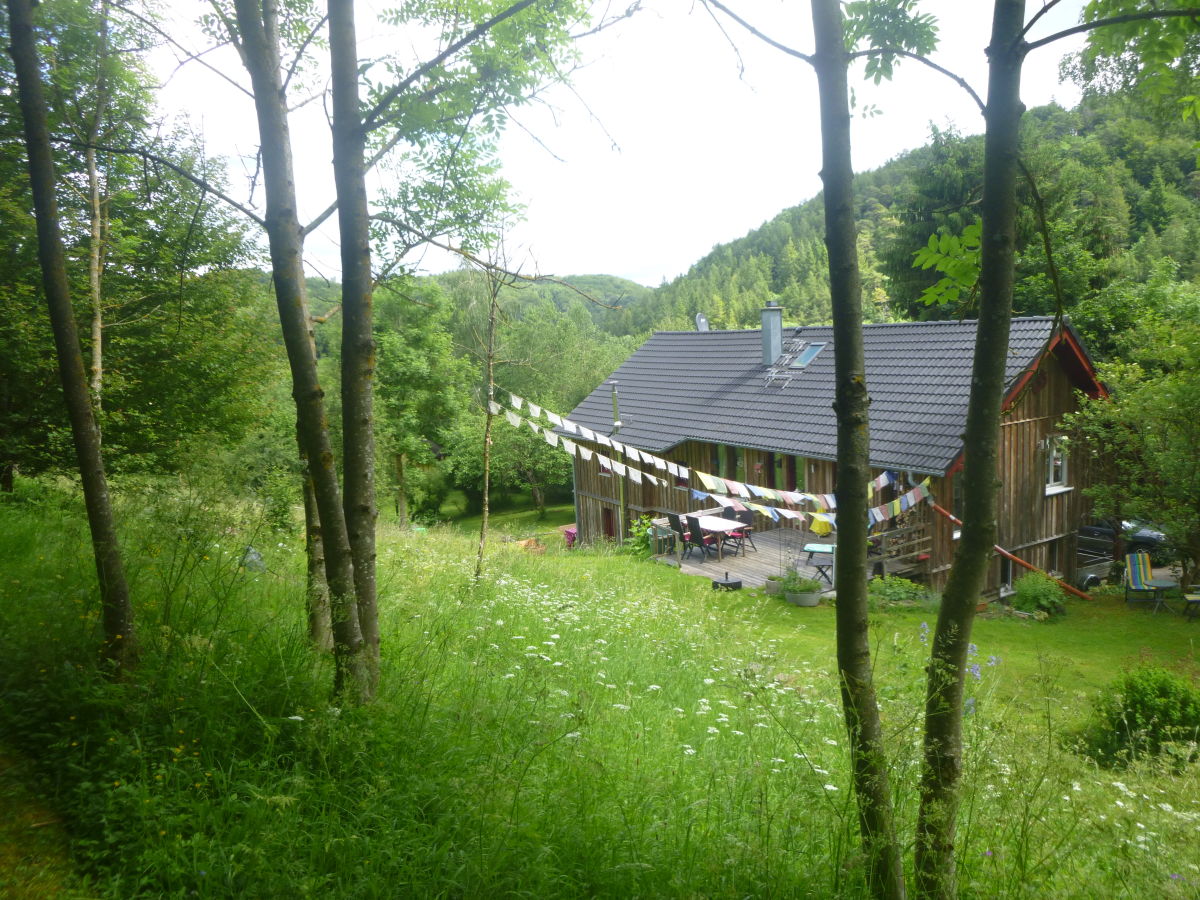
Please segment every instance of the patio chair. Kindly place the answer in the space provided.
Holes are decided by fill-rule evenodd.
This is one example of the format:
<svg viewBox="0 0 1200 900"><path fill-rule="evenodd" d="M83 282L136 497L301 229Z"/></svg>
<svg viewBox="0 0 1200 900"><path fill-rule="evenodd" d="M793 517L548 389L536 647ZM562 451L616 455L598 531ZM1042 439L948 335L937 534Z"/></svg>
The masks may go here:
<svg viewBox="0 0 1200 900"><path fill-rule="evenodd" d="M743 541L749 543L750 547L757 552L757 548L753 541L752 532L754 520L754 512L751 510L737 511L735 517L739 521L746 527L742 530Z"/></svg>
<svg viewBox="0 0 1200 900"><path fill-rule="evenodd" d="M687 530L683 524L679 515L671 512L667 512L666 517L671 528L675 533L681 546L686 544L687 536Z"/></svg>
<svg viewBox="0 0 1200 900"><path fill-rule="evenodd" d="M1126 603L1145 601L1156 603L1158 599L1158 591L1147 584L1153 577L1151 563L1149 554L1144 552L1126 554L1125 591Z"/></svg>
<svg viewBox="0 0 1200 900"><path fill-rule="evenodd" d="M739 550L744 550L745 535L741 529L733 531L726 532L721 535L722 547L732 547L735 556ZM733 521L739 521L739 515L737 511L729 507L724 507L721 512L721 517Z"/></svg>
<svg viewBox="0 0 1200 900"><path fill-rule="evenodd" d="M1195 619L1200 613L1200 585L1191 585L1189 590L1185 592L1183 598L1185 602L1184 613L1189 621Z"/></svg>
<svg viewBox="0 0 1200 900"><path fill-rule="evenodd" d="M709 553L716 554L716 538L710 534L705 534L696 517L692 516L686 516L687 531L684 543L685 550L684 555L688 557L693 549L699 550L702 558L706 558Z"/></svg>

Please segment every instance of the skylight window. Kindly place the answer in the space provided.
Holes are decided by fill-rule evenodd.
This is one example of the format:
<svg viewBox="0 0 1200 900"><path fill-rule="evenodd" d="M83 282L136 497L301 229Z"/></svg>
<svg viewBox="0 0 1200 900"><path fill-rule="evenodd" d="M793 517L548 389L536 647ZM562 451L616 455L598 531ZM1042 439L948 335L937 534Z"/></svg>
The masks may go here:
<svg viewBox="0 0 1200 900"><path fill-rule="evenodd" d="M808 366L826 346L826 342L815 342L809 344L801 351L799 355L791 364L790 368L802 369Z"/></svg>

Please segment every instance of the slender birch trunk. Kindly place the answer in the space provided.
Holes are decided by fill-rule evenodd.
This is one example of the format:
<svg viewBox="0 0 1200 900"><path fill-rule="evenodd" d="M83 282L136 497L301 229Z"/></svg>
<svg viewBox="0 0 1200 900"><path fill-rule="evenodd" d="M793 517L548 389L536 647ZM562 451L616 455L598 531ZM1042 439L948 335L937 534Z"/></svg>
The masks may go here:
<svg viewBox="0 0 1200 900"><path fill-rule="evenodd" d="M132 609L123 567L101 451L100 438L89 396L89 390L69 290L55 194L55 179L39 60L33 28L30 0L8 0L11 54L14 59L38 236L38 253L64 393L83 487L99 584L106 655L119 672L135 662L137 649Z"/></svg>
<svg viewBox="0 0 1200 900"><path fill-rule="evenodd" d="M485 378L486 390L485 415L486 413L483 447L483 457L482 514L478 550L474 577L477 582L482 574L489 520L490 500L490 467L494 416L492 412L495 395L494 368L495 354L495 334L498 311L498 299L501 283L494 273L488 271L489 306L485 358Z"/></svg>
<svg viewBox="0 0 1200 900"><path fill-rule="evenodd" d="M821 114L823 192L831 290L836 372L835 399L838 438L836 495L839 525L836 564L837 598L837 655L843 705L849 735L854 785L871 892L876 897L903 898L906 891L899 848L896 838L882 724L873 682L869 637L866 582L868 483L870 477L868 404L863 343L861 292L853 202L853 182L847 76L848 62L839 0L812 0L815 52L812 61L818 80Z"/></svg>
<svg viewBox="0 0 1200 900"><path fill-rule="evenodd" d="M409 514L407 492L407 455L397 451L393 456L394 476L396 484L396 492L395 503L397 522L400 528L409 528Z"/></svg>
<svg viewBox="0 0 1200 900"><path fill-rule="evenodd" d="M302 477L305 523L306 569L306 596L309 639L314 648L327 652L334 650L330 603L330 593L325 574L325 556L321 529L312 479L308 472L307 461L302 459L304 469Z"/></svg>
<svg viewBox="0 0 1200 900"><path fill-rule="evenodd" d="M372 696L378 686L380 643L377 602L375 529L377 516L376 504L373 393L376 358L373 334L370 222L366 192L365 137L359 106L357 48L353 0L332 0L328 3L332 86L332 121L334 177L337 196L342 275L342 383L344 508L354 565L355 590Z"/></svg>
<svg viewBox="0 0 1200 900"><path fill-rule="evenodd" d="M106 0L101 3L99 46L96 83L94 87L96 107L89 123L86 138L85 160L89 193L89 257L88 261L89 287L92 313L91 322L91 345L90 390L98 428L102 409L103 387L103 331L104 315L102 301L103 244L105 229L104 212L101 194L100 176L95 147L98 141L109 98L107 87L107 61L109 50L108 4Z"/></svg>
<svg viewBox="0 0 1200 900"><path fill-rule="evenodd" d="M335 693L351 702L366 702L371 698L373 680L358 616L353 562L348 533L310 330L302 257L302 229L298 218L290 136L280 64L277 0L235 0L237 47L251 79L259 129L266 200L265 224L271 254L273 283L292 376L298 432L311 473L323 540L335 647Z"/></svg>
<svg viewBox="0 0 1200 900"><path fill-rule="evenodd" d="M89 288L91 304L90 392L94 413L98 419L102 411L103 385L103 324L104 320L101 287L101 246L103 238L102 215L98 169L95 150L90 145L85 152L89 192L90 241L89 252ZM94 142L96 133L93 129L92 138Z"/></svg>
<svg viewBox="0 0 1200 900"><path fill-rule="evenodd" d="M995 545L999 422L1003 396L1013 296L1019 131L1023 109L1018 92L1025 47L1022 37L1025 0L996 0L989 48L989 85L986 116L979 317L971 387L964 438L964 509L962 533L940 607L928 671L920 807L916 835L916 879L920 896L950 899L957 896L954 844L962 765L962 718L965 671L973 621Z"/></svg>

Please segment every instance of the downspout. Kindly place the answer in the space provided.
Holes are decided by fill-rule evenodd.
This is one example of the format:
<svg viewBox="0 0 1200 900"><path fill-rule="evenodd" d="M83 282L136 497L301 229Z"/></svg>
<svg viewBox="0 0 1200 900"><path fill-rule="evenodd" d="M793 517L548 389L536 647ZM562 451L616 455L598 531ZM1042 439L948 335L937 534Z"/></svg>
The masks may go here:
<svg viewBox="0 0 1200 900"><path fill-rule="evenodd" d="M627 514L625 494L625 478L614 470L613 475L617 480L619 493L620 513L618 528L618 544L623 543L626 536L626 520ZM619 418L618 399L618 383L615 379L610 382L612 395L613 425L610 436L614 438L620 430L622 423ZM625 460L625 454L621 452L622 459Z"/></svg>
<svg viewBox="0 0 1200 900"><path fill-rule="evenodd" d="M1031 571L1039 572L1057 583L1063 590L1080 599L1088 600L1092 599L1088 594L1038 568L997 545L993 545L996 552L1002 556ZM937 504L931 502L932 509L949 519L955 524L962 525L961 520Z"/></svg>

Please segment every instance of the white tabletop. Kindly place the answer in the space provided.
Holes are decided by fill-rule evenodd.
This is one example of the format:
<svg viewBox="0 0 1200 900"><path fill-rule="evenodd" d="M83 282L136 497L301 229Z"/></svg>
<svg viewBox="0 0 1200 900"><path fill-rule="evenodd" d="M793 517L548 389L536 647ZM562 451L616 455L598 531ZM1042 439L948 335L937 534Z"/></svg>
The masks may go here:
<svg viewBox="0 0 1200 900"><path fill-rule="evenodd" d="M695 517L703 530L709 531L730 532L743 528L743 523L736 520L726 518L721 516L707 515L704 515Z"/></svg>

